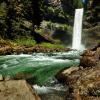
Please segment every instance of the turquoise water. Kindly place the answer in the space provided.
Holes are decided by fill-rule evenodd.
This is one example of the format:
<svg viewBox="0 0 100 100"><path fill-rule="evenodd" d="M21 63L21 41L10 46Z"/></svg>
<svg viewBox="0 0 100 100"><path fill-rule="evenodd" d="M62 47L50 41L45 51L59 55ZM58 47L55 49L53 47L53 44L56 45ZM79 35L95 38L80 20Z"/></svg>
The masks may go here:
<svg viewBox="0 0 100 100"><path fill-rule="evenodd" d="M34 82L37 84L41 85L45 84L49 82L53 79L54 79L54 76L57 72L66 67L66 68L72 66L77 66L79 63L79 59L78 61L79 55L80 54L76 51L69 51L71 52L63 53L58 52L60 53L34 53L30 55L24 54L16 55L12 55L0 56L0 74L4 75L2 76L6 76L8 75L12 77L14 77L19 73L23 73L28 74L34 77Z"/></svg>

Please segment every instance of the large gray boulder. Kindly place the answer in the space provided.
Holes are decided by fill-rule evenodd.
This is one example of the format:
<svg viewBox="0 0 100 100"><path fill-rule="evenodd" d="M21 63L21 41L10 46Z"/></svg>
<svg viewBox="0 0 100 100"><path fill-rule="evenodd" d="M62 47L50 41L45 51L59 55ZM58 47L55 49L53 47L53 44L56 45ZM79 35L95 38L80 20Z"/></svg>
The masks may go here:
<svg viewBox="0 0 100 100"><path fill-rule="evenodd" d="M0 82L0 100L40 100L40 99L37 95L26 82L25 80L10 80L8 81L4 81Z"/></svg>

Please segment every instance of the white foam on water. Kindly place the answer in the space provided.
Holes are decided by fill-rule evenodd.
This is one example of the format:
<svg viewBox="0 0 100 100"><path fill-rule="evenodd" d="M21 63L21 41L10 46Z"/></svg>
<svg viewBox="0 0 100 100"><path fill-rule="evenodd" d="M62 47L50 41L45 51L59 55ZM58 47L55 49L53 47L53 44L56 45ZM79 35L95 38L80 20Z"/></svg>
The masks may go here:
<svg viewBox="0 0 100 100"><path fill-rule="evenodd" d="M36 91L38 94L44 94L50 92L49 88L44 86L41 87L37 85L33 85L33 87Z"/></svg>
<svg viewBox="0 0 100 100"><path fill-rule="evenodd" d="M14 64L18 64L19 63L15 58L13 59L8 60L4 63Z"/></svg>
<svg viewBox="0 0 100 100"><path fill-rule="evenodd" d="M51 87L43 86L39 86L36 84L37 85L33 85L33 87L36 91L38 94L44 94L51 93L55 91L66 91L66 89L63 89L61 86L57 87Z"/></svg>
<svg viewBox="0 0 100 100"><path fill-rule="evenodd" d="M8 65L6 64L2 64L0 67L3 67L1 68L7 69Z"/></svg>
<svg viewBox="0 0 100 100"><path fill-rule="evenodd" d="M70 57L70 55L75 55L75 56L77 55L77 51L70 51L65 53L58 52L60 53L53 53L50 55L47 53L34 53L31 55L27 54L13 55L1 56L1 58L5 60L3 62L0 66L2 70L3 67L4 69L9 68L13 68L15 66L20 66L24 67L22 66L27 67L27 66L31 67L46 66L56 64L64 64L68 63L68 65L71 61L73 64L74 60L76 62L80 62L76 60L77 58L75 60L71 59L67 59L66 56Z"/></svg>
<svg viewBox="0 0 100 100"><path fill-rule="evenodd" d="M7 58L12 57L31 57L33 55L25 54L20 54L18 55L6 55L6 57L9 57Z"/></svg>

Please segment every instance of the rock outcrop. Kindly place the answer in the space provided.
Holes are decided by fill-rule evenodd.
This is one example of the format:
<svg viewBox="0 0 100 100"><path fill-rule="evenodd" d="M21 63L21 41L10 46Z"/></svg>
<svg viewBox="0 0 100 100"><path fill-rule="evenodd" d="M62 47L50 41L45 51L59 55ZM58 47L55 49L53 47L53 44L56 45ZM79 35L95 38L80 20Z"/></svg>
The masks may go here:
<svg viewBox="0 0 100 100"><path fill-rule="evenodd" d="M66 85L68 88L66 99L67 100L100 100L100 44L94 48L90 50L86 50L83 54L80 60L81 60L80 65L82 66L67 68L69 69L65 69L57 73L56 77L58 80L60 82Z"/></svg>
<svg viewBox="0 0 100 100"><path fill-rule="evenodd" d="M81 56L80 61L80 66L85 67L92 67L98 65L98 64L100 61L100 44L98 44L98 45L90 50L86 50Z"/></svg>
<svg viewBox="0 0 100 100"><path fill-rule="evenodd" d="M41 100L38 96L34 91L35 90L32 90L30 86L27 84L25 80L11 80L7 81L1 81L0 84L0 100Z"/></svg>

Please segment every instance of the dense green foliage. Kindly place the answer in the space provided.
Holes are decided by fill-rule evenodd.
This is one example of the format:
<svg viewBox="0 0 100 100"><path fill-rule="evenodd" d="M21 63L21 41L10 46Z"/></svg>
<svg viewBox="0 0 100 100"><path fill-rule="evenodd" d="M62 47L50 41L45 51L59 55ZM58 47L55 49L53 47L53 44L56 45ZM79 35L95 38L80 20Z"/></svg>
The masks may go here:
<svg viewBox="0 0 100 100"><path fill-rule="evenodd" d="M28 24L28 23L32 23L34 28L34 25L40 26L39 25L42 20L41 12L40 7L41 7L40 4L40 0L34 0L36 1L30 0L5 0L7 1L3 0L0 3L0 28L3 30L0 30L0 32L1 36L12 39L18 35L22 35L22 36L27 34L28 36L31 33L32 29L35 29L31 27L33 26ZM30 26L25 25L27 24Z"/></svg>
<svg viewBox="0 0 100 100"><path fill-rule="evenodd" d="M73 24L74 14L75 8L79 8L83 7L82 0L62 0L58 2L58 1L54 3L51 2L50 4L44 1L49 1L47 0L0 0L0 37L5 38L13 39L19 37L23 36L25 37L30 36L34 36L34 27L39 27L42 21L44 20L49 21L53 23L58 23L63 24L67 23L67 27L68 26ZM98 22L99 18L99 13L98 13L100 9L99 3L95 0L91 0L92 2L92 6L89 5L87 11L85 11L85 20L90 23L92 24L93 23ZM53 0L55 1L57 0Z"/></svg>
<svg viewBox="0 0 100 100"><path fill-rule="evenodd" d="M61 3L62 1L64 11L70 14L71 15L73 15L76 8L82 8L83 7L82 0L61 0Z"/></svg>

